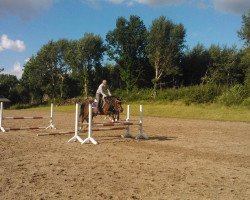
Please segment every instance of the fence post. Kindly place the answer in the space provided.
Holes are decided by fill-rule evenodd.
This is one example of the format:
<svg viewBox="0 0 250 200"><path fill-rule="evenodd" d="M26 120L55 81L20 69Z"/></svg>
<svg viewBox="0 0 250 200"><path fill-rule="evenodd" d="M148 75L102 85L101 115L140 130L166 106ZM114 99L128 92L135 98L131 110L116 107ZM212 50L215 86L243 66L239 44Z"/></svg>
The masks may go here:
<svg viewBox="0 0 250 200"><path fill-rule="evenodd" d="M3 119L3 102L0 102L0 129L2 132L6 132L4 128L2 127Z"/></svg>

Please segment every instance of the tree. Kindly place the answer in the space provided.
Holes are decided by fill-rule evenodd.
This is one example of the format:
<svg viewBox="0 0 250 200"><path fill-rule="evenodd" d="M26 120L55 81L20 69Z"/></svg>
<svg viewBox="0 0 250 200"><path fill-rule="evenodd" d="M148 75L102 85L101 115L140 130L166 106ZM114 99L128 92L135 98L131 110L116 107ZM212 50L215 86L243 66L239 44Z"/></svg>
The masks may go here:
<svg viewBox="0 0 250 200"><path fill-rule="evenodd" d="M187 85L185 86L200 84L202 80L201 80L204 76L207 70L209 63L209 54L207 50L202 44L198 44L192 49L186 52L183 61L183 77L184 85Z"/></svg>
<svg viewBox="0 0 250 200"><path fill-rule="evenodd" d="M221 84L225 85L233 85L239 83L243 83L244 79L244 68L241 64L240 59L240 55L236 47L234 45L230 48L226 47L226 46L222 48L217 45L212 45L209 49L210 61L208 69L206 75L203 79L205 83Z"/></svg>
<svg viewBox="0 0 250 200"><path fill-rule="evenodd" d="M121 79L125 82L127 92L133 88L134 86L138 86L139 82L143 79L145 84L152 73L150 73L150 66L146 54L145 50L147 42L146 37L147 39L147 31L145 26L142 20L137 16L131 15L128 21L124 17L119 17L116 22L116 27L113 31L109 31L106 36L106 40L108 44L107 47L107 52L111 60L114 60L117 64L119 71L121 75Z"/></svg>
<svg viewBox="0 0 250 200"><path fill-rule="evenodd" d="M4 68L0 68L0 74L3 70L4 72Z"/></svg>
<svg viewBox="0 0 250 200"><path fill-rule="evenodd" d="M243 67L244 65L246 69L245 80L245 84L248 88L250 92L250 10L249 8L248 14L242 16L242 25L241 29L238 33L238 35L241 39L245 41L246 48L242 50L242 56L241 56Z"/></svg>
<svg viewBox="0 0 250 200"><path fill-rule="evenodd" d="M86 96L88 96L89 92L89 90L93 84L94 78L94 72L96 68L101 66L101 60L102 60L105 49L102 38L98 35L94 35L93 33L85 33L84 37L76 41L71 41L69 46L70 46L67 50L65 57L66 62L69 64L72 70L72 75L77 78L80 79L81 85L83 89L82 94Z"/></svg>
<svg viewBox="0 0 250 200"><path fill-rule="evenodd" d="M64 61L64 52L67 44L67 40L60 40L56 42L50 41L45 45L38 51L37 55L33 56L28 63L24 66L24 71L22 79L22 83L26 85L26 86L30 88L31 102L35 100L41 102L44 95L48 95L50 99L55 100L56 97L62 97L63 91L62 92L63 86L63 82L65 74L68 70L67 66Z"/></svg>
<svg viewBox="0 0 250 200"><path fill-rule="evenodd" d="M61 85L62 87L63 77L67 70L65 67L66 65L63 58L63 52L64 42L65 41L61 40L56 42L50 41L45 45L41 48L37 54L36 58L39 66L44 69L42 76L43 76L43 82L45 87L45 91L48 96L52 99L54 100L58 95L62 96Z"/></svg>
<svg viewBox="0 0 250 200"><path fill-rule="evenodd" d="M165 17L161 16L153 21L149 31L148 37L148 41L147 50L149 59L155 70L155 78L153 79L154 87L154 96L156 96L157 85L162 78L167 76L171 76L174 82L176 77L181 75L180 63L183 52L185 35L185 30L182 24L175 24L171 21L166 19Z"/></svg>
<svg viewBox="0 0 250 200"><path fill-rule="evenodd" d="M243 15L242 18L242 26L240 31L238 31L238 35L241 39L245 41L245 45L248 47L250 47L250 8L247 15Z"/></svg>
<svg viewBox="0 0 250 200"><path fill-rule="evenodd" d="M242 50L241 55L241 63L243 67L245 70L245 78L244 82L247 87L250 93L250 48L246 48Z"/></svg>
<svg viewBox="0 0 250 200"><path fill-rule="evenodd" d="M12 101L15 99L11 98L16 95L11 95L14 93L15 89L15 88L19 82L16 76L7 74L0 74L0 96L2 96L8 98ZM14 102L16 102L15 100Z"/></svg>
<svg viewBox="0 0 250 200"><path fill-rule="evenodd" d="M44 83L44 71L46 70L43 65L41 67L35 56L32 56L28 62L24 65L24 68L21 80L20 81L22 85L26 88L27 88L30 98L30 103L41 103L42 101L43 96L45 93L45 87L47 86L43 86L47 83Z"/></svg>

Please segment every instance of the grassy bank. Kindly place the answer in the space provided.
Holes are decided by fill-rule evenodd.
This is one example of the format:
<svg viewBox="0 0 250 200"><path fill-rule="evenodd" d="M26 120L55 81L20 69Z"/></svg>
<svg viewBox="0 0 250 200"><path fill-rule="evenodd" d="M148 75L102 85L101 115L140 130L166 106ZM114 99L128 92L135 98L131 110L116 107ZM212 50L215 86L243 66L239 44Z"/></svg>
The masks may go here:
<svg viewBox="0 0 250 200"><path fill-rule="evenodd" d="M242 106L233 107L229 107L223 106L216 104L207 105L203 104L193 105L186 105L180 102L164 103L159 102L155 103L143 102L135 102L129 103L131 106L131 115L138 115L139 111L139 105L142 104L143 108L144 116L163 117L175 118L192 119L201 119L214 120L231 121L235 121L250 122L250 110ZM75 107L73 104L68 106L55 106L54 109L55 112L74 112ZM49 112L50 107L36 107L29 110L39 110L43 111L48 110ZM126 109L125 103L123 108Z"/></svg>
<svg viewBox="0 0 250 200"><path fill-rule="evenodd" d="M194 105L188 105L188 106L182 103L176 103L159 104L155 103L157 104L142 103L143 107L143 111L145 116L149 116L166 117L174 118L195 119L220 120L225 121L237 121L250 122L250 110L243 107L227 107L214 104L208 105L200 105L202 104ZM132 114L139 113L137 112L139 111L135 109L139 107L139 103L133 103L131 107L132 107Z"/></svg>

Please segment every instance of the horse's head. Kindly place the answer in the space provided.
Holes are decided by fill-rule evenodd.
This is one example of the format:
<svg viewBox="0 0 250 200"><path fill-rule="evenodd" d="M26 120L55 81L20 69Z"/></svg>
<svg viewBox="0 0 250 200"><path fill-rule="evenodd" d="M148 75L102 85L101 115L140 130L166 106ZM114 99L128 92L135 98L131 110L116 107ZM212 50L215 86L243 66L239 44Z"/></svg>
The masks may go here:
<svg viewBox="0 0 250 200"><path fill-rule="evenodd" d="M107 108L106 107L107 110L111 108L112 111L112 109L116 112L123 112L122 101L120 98L113 96L108 96L110 97L105 97L105 104L103 105L104 109L106 106Z"/></svg>
<svg viewBox="0 0 250 200"><path fill-rule="evenodd" d="M121 113L122 112L123 112L122 102L121 99L117 99L119 98L115 99L114 104L114 106L117 111Z"/></svg>

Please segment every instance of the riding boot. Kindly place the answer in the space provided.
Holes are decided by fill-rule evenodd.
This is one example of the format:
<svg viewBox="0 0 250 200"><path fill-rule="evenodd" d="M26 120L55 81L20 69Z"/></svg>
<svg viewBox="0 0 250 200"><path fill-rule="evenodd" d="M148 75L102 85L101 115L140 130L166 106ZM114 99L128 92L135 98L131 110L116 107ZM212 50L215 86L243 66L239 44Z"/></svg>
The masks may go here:
<svg viewBox="0 0 250 200"><path fill-rule="evenodd" d="M102 106L100 101L99 100L97 108L98 110L98 114L101 114L102 112Z"/></svg>

